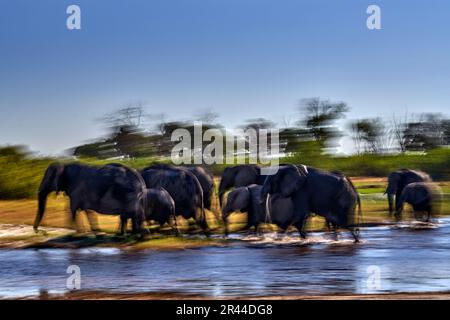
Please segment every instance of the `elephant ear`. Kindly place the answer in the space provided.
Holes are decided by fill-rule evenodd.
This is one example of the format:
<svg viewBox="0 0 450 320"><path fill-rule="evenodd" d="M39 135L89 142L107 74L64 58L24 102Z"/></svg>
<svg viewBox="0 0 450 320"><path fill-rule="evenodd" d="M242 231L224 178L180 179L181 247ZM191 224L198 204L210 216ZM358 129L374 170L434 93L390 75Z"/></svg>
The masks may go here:
<svg viewBox="0 0 450 320"><path fill-rule="evenodd" d="M415 200L414 198L414 202L419 204L422 203L430 201L431 195L431 190L427 187L419 187L421 188L417 188L417 190L414 194Z"/></svg>
<svg viewBox="0 0 450 320"><path fill-rule="evenodd" d="M281 193L285 197L290 197L294 193L299 190L304 183L306 179L306 175L298 167L291 165L280 170L281 178L278 187Z"/></svg>
<svg viewBox="0 0 450 320"><path fill-rule="evenodd" d="M242 188L238 188L233 191L234 193L231 205L234 211L243 210L247 208L249 206L250 202L250 192L248 188L246 187L240 187Z"/></svg>
<svg viewBox="0 0 450 320"><path fill-rule="evenodd" d="M63 173L64 169L64 165L57 163L52 163L54 164L50 164L45 173L43 179L39 188L39 192L40 191L48 193L53 191L57 192L61 190L61 177Z"/></svg>
<svg viewBox="0 0 450 320"><path fill-rule="evenodd" d="M147 204L151 206L154 204L157 199L158 193L162 192L161 191L161 189L157 188L149 188L145 190L147 191L146 192Z"/></svg>
<svg viewBox="0 0 450 320"><path fill-rule="evenodd" d="M387 188L385 192L387 194L393 194L397 191L399 183L400 183L401 175L399 172L393 172L389 174L388 179L388 184Z"/></svg>

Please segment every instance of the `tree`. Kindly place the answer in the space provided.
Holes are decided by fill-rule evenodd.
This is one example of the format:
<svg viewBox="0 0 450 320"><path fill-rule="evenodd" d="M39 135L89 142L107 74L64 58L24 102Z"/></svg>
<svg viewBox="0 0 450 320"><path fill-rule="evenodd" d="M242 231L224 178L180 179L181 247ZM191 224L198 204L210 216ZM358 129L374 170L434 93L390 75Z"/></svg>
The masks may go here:
<svg viewBox="0 0 450 320"><path fill-rule="evenodd" d="M305 146L305 142L313 140L310 133L307 129L303 128L295 127L288 127L280 130L279 136L280 142L280 152L281 152L287 155L293 155L303 150Z"/></svg>
<svg viewBox="0 0 450 320"><path fill-rule="evenodd" d="M318 142L324 147L334 147L335 145L334 140L343 135L335 124L335 121L346 116L345 114L349 109L346 103L342 102L331 102L328 100L320 100L320 98L310 98L301 100L299 107L300 111L304 114L304 118L296 123L300 126L305 126L306 128L311 134L314 140Z"/></svg>
<svg viewBox="0 0 450 320"><path fill-rule="evenodd" d="M107 137L90 143L79 146L73 149L74 156L86 157L107 158L122 157L131 158L154 155L155 151L152 141L144 131L143 126L143 120L146 116L141 102L134 104L130 104L111 113L104 115L99 121L106 124L110 132Z"/></svg>
<svg viewBox="0 0 450 320"><path fill-rule="evenodd" d="M405 115L404 119L399 118L394 115L392 120L391 123L391 135L396 143L398 148L402 153L406 151L406 143L404 133L406 127L408 122L408 115L406 112Z"/></svg>
<svg viewBox="0 0 450 320"><path fill-rule="evenodd" d="M355 147L358 154L362 154L362 151L370 153L381 153L385 149L384 142L387 138L385 134L385 128L380 118L376 118L374 119L363 119L354 121L350 126L353 133L353 139L355 143Z"/></svg>
<svg viewBox="0 0 450 320"><path fill-rule="evenodd" d="M144 111L142 102L137 102L135 103L129 104L111 113L109 113L100 118L99 121L104 123L114 128L119 128L123 126L130 127L140 128L143 124L143 120L146 115Z"/></svg>

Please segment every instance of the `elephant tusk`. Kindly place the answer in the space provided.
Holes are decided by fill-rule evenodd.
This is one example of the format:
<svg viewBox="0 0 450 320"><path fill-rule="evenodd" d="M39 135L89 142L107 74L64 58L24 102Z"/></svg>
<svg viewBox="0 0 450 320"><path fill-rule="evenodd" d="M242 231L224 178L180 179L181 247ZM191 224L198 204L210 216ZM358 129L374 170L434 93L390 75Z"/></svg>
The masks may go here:
<svg viewBox="0 0 450 320"><path fill-rule="evenodd" d="M271 223L272 221L271 222L270 207L270 194L267 194L266 201L266 213L265 222L267 223Z"/></svg>

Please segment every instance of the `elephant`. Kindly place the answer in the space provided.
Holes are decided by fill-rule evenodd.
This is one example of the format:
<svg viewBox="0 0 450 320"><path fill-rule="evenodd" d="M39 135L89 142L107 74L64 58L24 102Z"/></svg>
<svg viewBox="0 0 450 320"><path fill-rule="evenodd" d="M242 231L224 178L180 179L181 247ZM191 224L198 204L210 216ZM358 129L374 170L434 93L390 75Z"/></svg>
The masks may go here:
<svg viewBox="0 0 450 320"><path fill-rule="evenodd" d="M155 188L162 187L170 194L175 204L175 212L177 216L180 215L185 219L194 218L200 226L204 232L208 235L208 228L205 214L203 196L203 191L200 182L192 172L181 167L163 164L157 164L145 168L140 172L146 184L147 188ZM199 218L196 213L197 209L201 210Z"/></svg>
<svg viewBox="0 0 450 320"><path fill-rule="evenodd" d="M260 198L262 186L254 184L251 185L237 188L233 190L228 194L226 203L222 208L222 217L225 227L225 234L228 234L228 222L227 222L229 215L233 212L247 212L248 214L247 223L243 230L246 230L255 227L255 233L259 233L258 227L260 223L265 223L265 204L260 202Z"/></svg>
<svg viewBox="0 0 450 320"><path fill-rule="evenodd" d="M415 182L432 182L432 180L428 174L424 172L416 170L406 169L400 169L400 170L390 173L388 177L388 184L386 189L385 194L387 194L389 210L391 216L394 210L393 201L393 196L395 193L395 208L399 208L400 198L404 188L409 184ZM399 217L399 212L396 211L396 216Z"/></svg>
<svg viewBox="0 0 450 320"><path fill-rule="evenodd" d="M223 201L223 196L228 189L235 187L240 187L249 185L254 184L262 185L266 177L265 175L261 175L261 168L256 165L238 165L231 167L227 167L223 172L221 180L219 186L219 201L221 208Z"/></svg>
<svg viewBox="0 0 450 320"><path fill-rule="evenodd" d="M293 223L295 215L294 214L294 208L292 199L289 197L283 197L279 192L270 197L270 203L261 202L261 191L263 187L259 185L253 184L252 185L237 188L228 193L227 199L222 211L222 217L225 227L225 234L228 234L228 224L227 219L232 212L240 212L248 214L247 223L243 230L247 230L253 227L256 234L260 234L259 229L259 225L262 223L269 223L274 224L284 231ZM265 206L271 206L267 209ZM270 215L266 214L270 211ZM327 222L327 225L332 223ZM328 228L331 229L331 225Z"/></svg>
<svg viewBox="0 0 450 320"><path fill-rule="evenodd" d="M70 198L70 209L73 223L75 221L77 212L82 209L88 213L95 211L101 214L120 215L121 219L132 219L133 233L144 233L142 225L145 220L146 194L145 182L136 170L117 164L112 164L99 167L75 163L53 163L48 166L40 185L38 193L38 210L34 224L34 230L37 231L45 212L47 196L52 192L63 192ZM92 231L98 231L98 226L90 220Z"/></svg>
<svg viewBox="0 0 450 320"><path fill-rule="evenodd" d="M305 234L303 230L304 225L308 216L312 213L322 216L330 223L350 230L354 238L355 242L359 242L359 230L357 224L355 224L355 210L358 205L358 221L362 216L360 198L353 184L349 178L341 174L337 173L326 172L312 167L307 167L303 165L285 165L278 168L278 173L268 176L263 185L261 192L261 202L266 201L268 196L273 195L292 198L292 204L294 213L290 223L298 229L301 237L305 238Z"/></svg>
<svg viewBox="0 0 450 320"><path fill-rule="evenodd" d="M151 188L146 190L146 217L147 221L152 220L157 222L161 227L165 224L170 222L171 216L174 220L174 224L172 227L177 235L178 233L175 211L175 202L167 191L161 187L156 188ZM125 232L127 223L127 219L121 219L120 233L122 236Z"/></svg>
<svg viewBox="0 0 450 320"><path fill-rule="evenodd" d="M200 166L185 166L183 167L194 174L200 183L203 191L203 198L204 208L212 211L211 206L211 198L213 194L214 190L214 176L208 171L204 168Z"/></svg>
<svg viewBox="0 0 450 320"><path fill-rule="evenodd" d="M398 206L396 207L396 211L400 217L403 210L404 204L405 202L410 204L412 206L415 215L419 212L426 212L427 216L426 221L429 221L434 211L438 205L441 192L439 187L429 182L414 182L407 185L403 190L399 198Z"/></svg>

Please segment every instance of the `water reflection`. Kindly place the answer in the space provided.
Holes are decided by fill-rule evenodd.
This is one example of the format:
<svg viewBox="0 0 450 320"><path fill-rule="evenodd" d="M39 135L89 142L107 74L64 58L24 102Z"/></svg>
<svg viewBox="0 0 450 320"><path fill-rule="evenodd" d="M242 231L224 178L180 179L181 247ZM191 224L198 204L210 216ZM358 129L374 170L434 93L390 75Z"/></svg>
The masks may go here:
<svg viewBox="0 0 450 320"><path fill-rule="evenodd" d="M197 294L208 296L250 296L340 293L407 292L437 291L450 290L450 219L440 221L439 227L425 230L413 228L369 228L363 231L364 242L356 245L345 236L339 241L330 240L327 234L312 234L306 243L290 236L282 239L272 238L260 239L241 236L242 240L227 247L215 247L170 251L126 251L108 248L28 250L0 250L0 296L38 295L40 291L61 292L66 291L67 267L72 264L81 266L81 289L107 290L121 292L173 292ZM379 287L372 288L367 286L368 270L372 265L380 269Z"/></svg>

